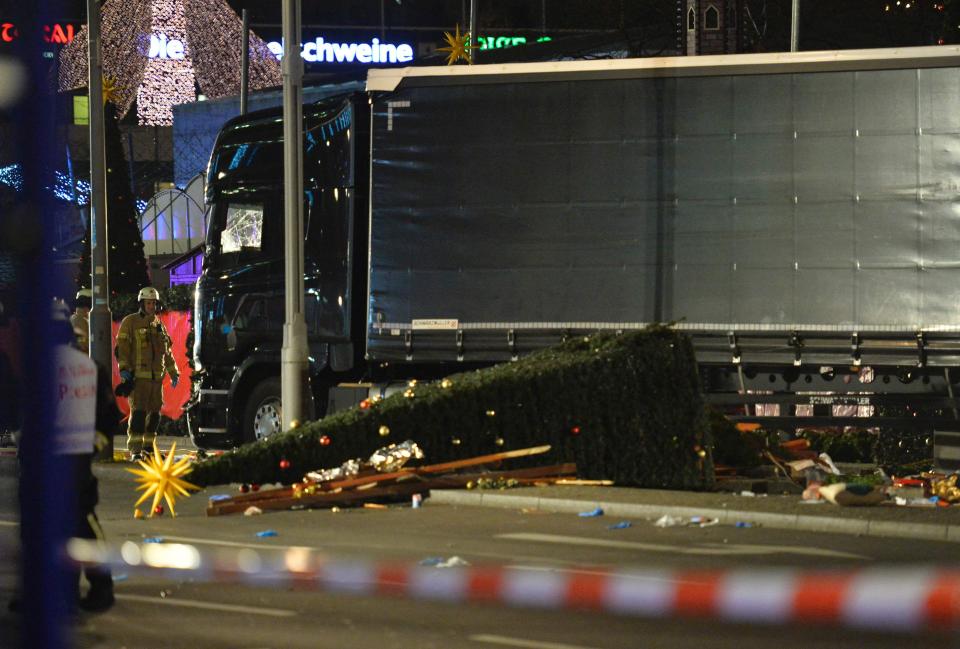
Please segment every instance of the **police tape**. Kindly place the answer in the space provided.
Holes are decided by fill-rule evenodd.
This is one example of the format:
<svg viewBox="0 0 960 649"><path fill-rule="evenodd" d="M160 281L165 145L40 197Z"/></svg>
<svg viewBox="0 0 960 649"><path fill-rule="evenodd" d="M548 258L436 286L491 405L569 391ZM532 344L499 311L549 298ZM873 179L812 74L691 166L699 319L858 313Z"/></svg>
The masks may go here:
<svg viewBox="0 0 960 649"><path fill-rule="evenodd" d="M960 628L960 569L945 570L932 567L871 567L850 571L812 571L777 568L738 570L686 570L644 569L604 570L534 569L511 566L466 566L440 568L408 563L334 558L308 548L296 547L282 549L222 548L202 551L189 543L126 543L114 548L93 541L71 539L66 550L71 560L82 565L107 565L118 572L174 579L339 592L360 595L388 595L456 603L484 602L552 609L579 609L648 617L708 617L731 622L779 624L829 624L879 630L910 631Z"/></svg>

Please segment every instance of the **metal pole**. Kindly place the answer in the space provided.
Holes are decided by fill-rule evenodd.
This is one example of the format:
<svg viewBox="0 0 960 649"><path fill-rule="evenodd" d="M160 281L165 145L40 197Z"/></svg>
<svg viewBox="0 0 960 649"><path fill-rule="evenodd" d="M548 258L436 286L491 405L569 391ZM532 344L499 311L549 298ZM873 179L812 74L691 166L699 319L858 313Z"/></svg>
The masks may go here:
<svg viewBox="0 0 960 649"><path fill-rule="evenodd" d="M470 0L470 20L469 35L470 33L469 45L477 45L480 43L476 33L477 25L477 0ZM471 50L471 59L475 64L479 56L479 48Z"/></svg>
<svg viewBox="0 0 960 649"><path fill-rule="evenodd" d="M100 38L100 8L98 0L87 0L88 32L88 66L89 70L88 91L90 171L91 197L90 204L91 211L90 222L92 304L90 314L90 345L89 352L92 359L108 370L112 368L111 331L112 316L109 303L108 248L109 244L107 223L104 118L104 103L102 93L101 45ZM102 459L113 459L113 434L107 434L107 443L98 455Z"/></svg>
<svg viewBox="0 0 960 649"><path fill-rule="evenodd" d="M303 62L300 53L300 0L282 0L284 49L283 63L283 109L285 204L285 318L281 358L281 390L283 429L290 429L292 423L302 421L305 406L303 397L308 353L305 319L303 311L304 282L303 278L304 266L302 169L303 165L302 95Z"/></svg>
<svg viewBox="0 0 960 649"><path fill-rule="evenodd" d="M240 111L240 115L247 114L248 100L249 62L249 27L248 10L243 8L242 13L241 61Z"/></svg>
<svg viewBox="0 0 960 649"><path fill-rule="evenodd" d="M799 30L800 0L792 0L791 17L791 26L790 49L791 52L798 52Z"/></svg>

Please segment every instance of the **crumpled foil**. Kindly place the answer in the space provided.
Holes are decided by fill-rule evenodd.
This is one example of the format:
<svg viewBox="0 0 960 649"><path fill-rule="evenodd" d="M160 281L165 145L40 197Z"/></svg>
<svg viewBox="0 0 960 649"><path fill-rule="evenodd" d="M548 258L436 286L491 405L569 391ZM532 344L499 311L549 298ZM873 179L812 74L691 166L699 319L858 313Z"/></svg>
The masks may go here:
<svg viewBox="0 0 960 649"><path fill-rule="evenodd" d="M369 460L365 462L358 458L345 461L341 466L308 472L303 481L317 483L351 478L358 475L362 468L372 468L381 473L387 473L396 471L403 467L410 458L422 459L425 455L418 445L410 439L399 444L393 444L379 449L370 456Z"/></svg>
<svg viewBox="0 0 960 649"><path fill-rule="evenodd" d="M305 480L316 482L322 482L349 478L355 476L359 473L362 462L359 458L345 461L340 467L331 468L308 472L305 476Z"/></svg>
<svg viewBox="0 0 960 649"><path fill-rule="evenodd" d="M405 465L410 458L423 459L424 453L416 443L411 440L407 440L399 444L393 444L379 449L370 456L368 463L379 472L386 473L397 471Z"/></svg>

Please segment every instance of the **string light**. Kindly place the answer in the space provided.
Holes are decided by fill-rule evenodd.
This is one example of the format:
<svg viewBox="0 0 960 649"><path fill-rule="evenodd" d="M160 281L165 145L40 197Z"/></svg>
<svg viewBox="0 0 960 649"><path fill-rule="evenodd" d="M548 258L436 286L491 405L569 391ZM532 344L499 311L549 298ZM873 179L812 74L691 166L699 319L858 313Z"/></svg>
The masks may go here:
<svg viewBox="0 0 960 649"><path fill-rule="evenodd" d="M240 42L242 21L224 0L110 0L102 7L101 30L103 71L115 80L118 112L123 118L136 98L140 125L172 125L172 106L196 100L196 86L209 99L239 94L240 85ZM61 92L87 87L87 29L84 25L71 43L62 49L60 55L59 85ZM283 82L280 64L261 39L251 32L249 52L249 88L254 89L279 86Z"/></svg>

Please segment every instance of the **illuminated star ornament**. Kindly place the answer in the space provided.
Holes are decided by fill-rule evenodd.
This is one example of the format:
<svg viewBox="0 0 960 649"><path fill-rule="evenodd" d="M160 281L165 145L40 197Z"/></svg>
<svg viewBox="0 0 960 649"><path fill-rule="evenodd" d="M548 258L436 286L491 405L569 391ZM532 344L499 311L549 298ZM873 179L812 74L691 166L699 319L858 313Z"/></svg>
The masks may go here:
<svg viewBox="0 0 960 649"><path fill-rule="evenodd" d="M104 105L109 102L117 105L119 101L119 93L116 81L111 77L105 75L102 79L102 96Z"/></svg>
<svg viewBox="0 0 960 649"><path fill-rule="evenodd" d="M182 479L182 477L191 472L190 460L187 456L174 463L173 461L176 444L174 443L165 458L161 455L155 440L153 446L153 454L145 461L137 461L143 469L125 469L138 476L137 482L141 483L136 490L145 490L133 507L137 507L152 495L153 501L150 508L150 516L157 512L161 499L165 500L170 511L171 517L175 517L175 500L178 494L189 497L188 489L200 490L200 488Z"/></svg>
<svg viewBox="0 0 960 649"><path fill-rule="evenodd" d="M114 101L122 118L136 99L139 125L172 125L174 105L196 101L198 87L205 96L212 99L239 94L241 70L241 39L242 21L225 0L107 0L101 7L101 48L103 71L115 82ZM88 27L83 25L71 43L63 48L59 56L59 89L64 92L86 87L88 80ZM251 32L249 46L249 88L255 89L279 86L283 83L280 62L262 40Z"/></svg>
<svg viewBox="0 0 960 649"><path fill-rule="evenodd" d="M448 46L437 48L438 51L447 52L447 65L451 65L461 59L466 60L468 64L472 64L472 54L471 50L478 49L478 45L469 45L470 37L469 31L461 34L459 30L459 25L456 25L455 34L444 32L444 39Z"/></svg>

